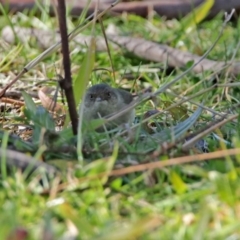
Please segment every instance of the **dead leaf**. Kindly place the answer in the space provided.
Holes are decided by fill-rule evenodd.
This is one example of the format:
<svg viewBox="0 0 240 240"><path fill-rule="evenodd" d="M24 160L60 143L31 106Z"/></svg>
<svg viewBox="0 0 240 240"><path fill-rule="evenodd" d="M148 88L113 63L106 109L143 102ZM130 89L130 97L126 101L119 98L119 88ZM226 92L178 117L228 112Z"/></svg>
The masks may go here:
<svg viewBox="0 0 240 240"><path fill-rule="evenodd" d="M48 110L62 115L62 114L66 114L66 111L63 105L59 103L58 103L47 95L46 93L47 93L49 89L46 87L42 87L38 92L38 96L41 101L42 105Z"/></svg>

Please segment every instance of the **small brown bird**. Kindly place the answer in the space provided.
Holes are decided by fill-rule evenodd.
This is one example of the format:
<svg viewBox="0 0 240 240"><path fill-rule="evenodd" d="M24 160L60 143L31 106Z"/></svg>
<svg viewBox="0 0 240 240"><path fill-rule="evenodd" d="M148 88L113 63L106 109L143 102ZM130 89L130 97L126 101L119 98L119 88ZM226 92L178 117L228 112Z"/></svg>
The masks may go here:
<svg viewBox="0 0 240 240"><path fill-rule="evenodd" d="M104 118L108 116L121 110L133 101L133 96L128 92L124 90L116 88L113 88L106 84L98 84L89 88L86 93L84 101L83 118L83 122L88 122L94 119L100 118L100 117ZM135 111L136 110L132 109L110 122L106 124L107 129L111 129L115 127L119 126L125 123L132 123L135 117Z"/></svg>

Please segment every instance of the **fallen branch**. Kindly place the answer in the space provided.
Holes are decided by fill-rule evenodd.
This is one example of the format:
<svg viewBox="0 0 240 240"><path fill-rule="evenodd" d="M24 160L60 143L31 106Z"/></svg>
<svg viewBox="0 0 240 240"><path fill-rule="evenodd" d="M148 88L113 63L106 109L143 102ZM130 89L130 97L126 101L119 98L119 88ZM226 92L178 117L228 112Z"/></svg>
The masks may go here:
<svg viewBox="0 0 240 240"><path fill-rule="evenodd" d="M112 47L116 50L122 48L123 48L141 58L152 61L156 62L165 63L172 67L184 67L189 61L198 62L202 57L189 52L185 52L178 49L173 48L163 44L160 44L140 38L128 37L129 36L108 35L108 39L114 43ZM60 37L58 33L51 31L47 31L41 30L15 27L15 31L19 39L24 43L29 38L35 37L39 45L39 47L48 48L52 42L58 42ZM240 62L231 61L231 62L220 61L216 61L205 58L198 64L194 67L193 71L197 73L209 70L216 72L218 72L224 69L230 73L236 75L240 73ZM84 49L90 42L92 36L78 35L73 40L75 46L81 49L81 45ZM15 39L14 34L11 28L7 26L2 31L2 38L9 43L13 43ZM99 36L96 39L96 49L99 51L108 51L103 37Z"/></svg>
<svg viewBox="0 0 240 240"><path fill-rule="evenodd" d="M204 2L204 0L146 0L141 1L122 2L115 6L110 12L110 14L122 13L125 12L135 14L143 17L147 17L150 11L153 10L160 16L165 16L167 19L180 18L186 15L192 11L194 6L195 8ZM208 16L208 19L212 18L220 12L230 12L234 8L236 12L240 12L240 0L234 0L230 1L222 0L216 0ZM3 5L9 6L9 10L12 12L23 11L30 10L36 7L34 0L23 0L19 1L11 0L0 0ZM75 16L79 16L82 12L86 6L87 1L66 0L66 4L71 8L72 6L71 15ZM99 6L99 10L105 9L114 0L101 0ZM97 3L96 0L90 4L88 11L88 15L93 13ZM51 7L50 15L54 15L55 13Z"/></svg>

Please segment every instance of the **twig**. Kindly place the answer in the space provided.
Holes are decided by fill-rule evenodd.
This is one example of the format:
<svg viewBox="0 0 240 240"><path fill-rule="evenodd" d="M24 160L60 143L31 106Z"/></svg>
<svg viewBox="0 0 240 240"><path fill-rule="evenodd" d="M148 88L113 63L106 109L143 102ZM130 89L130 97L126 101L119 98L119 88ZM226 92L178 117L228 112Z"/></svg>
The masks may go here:
<svg viewBox="0 0 240 240"><path fill-rule="evenodd" d="M14 79L1 90L0 94L0 98L2 98L4 95L7 89L11 87L17 80L25 74L28 70L24 68Z"/></svg>
<svg viewBox="0 0 240 240"><path fill-rule="evenodd" d="M3 97L1 100L1 102L8 103L9 103L16 106L25 106L25 103L21 101L13 99Z"/></svg>
<svg viewBox="0 0 240 240"><path fill-rule="evenodd" d="M104 38L107 49L108 54L112 70L114 82L116 82L115 72L113 63L110 50L107 37L105 31L103 23L102 18L99 18L99 20L101 28Z"/></svg>
<svg viewBox="0 0 240 240"><path fill-rule="evenodd" d="M78 116L76 109L76 105L74 97L74 94L72 86L71 68L70 67L71 63L70 62L69 51L69 47L67 31L66 16L66 11L65 0L58 0L58 14L59 24L61 37L62 49L63 59L63 63L65 78L60 81L60 85L61 87L65 92L66 97L69 110L70 117L72 125L73 134L77 136Z"/></svg>
<svg viewBox="0 0 240 240"><path fill-rule="evenodd" d="M209 123L204 127L198 130L193 133L187 135L180 138L174 142L172 143L170 143L166 146L161 145L163 146L158 150L157 150L150 156L146 158L145 158L144 162L149 162L149 160L153 161L152 160L157 158L162 154L168 150L169 150L175 147L175 146L183 141L185 141L186 138L191 139L193 139L191 143L192 144L196 141L200 139L199 135L201 135L201 138L206 135L210 132L209 129L213 130L236 118L237 118L238 115L234 115L227 118L228 114L229 113L225 113L221 118L216 120ZM235 109L240 106L240 104L238 104L231 108L231 110ZM185 148L189 146L186 143Z"/></svg>
<svg viewBox="0 0 240 240"><path fill-rule="evenodd" d="M77 179L73 182L69 183L64 183L60 185L59 186L58 191L64 190L68 187L75 185L80 184L86 181L93 180L95 180L103 177L120 176L136 172L140 172L153 169L161 169L165 167L173 166L178 165L195 162L200 162L208 160L217 160L225 158L225 157L240 154L240 148L234 148L236 149L222 150L209 153L199 154L192 156L187 156L174 158L162 161L146 163L123 168L119 169L112 170L111 172L105 172L91 176L84 177L79 179Z"/></svg>
<svg viewBox="0 0 240 240"><path fill-rule="evenodd" d="M222 116L224 115L210 108L203 105L203 104L195 102L196 101L193 101L187 97L182 96L177 94L172 91L173 90L168 89L167 92L168 93L173 96L181 99L191 103L192 104L202 108L203 109L210 112L214 115ZM191 95L190 98L192 98Z"/></svg>
<svg viewBox="0 0 240 240"><path fill-rule="evenodd" d="M218 128L230 121L231 121L237 118L238 116L238 114L234 114L236 115L231 116L227 119L223 120L222 121L215 124L203 131L203 129L201 129L201 132L199 134L192 138L184 144L182 145L182 149L185 150L189 149L189 148L199 140L217 128Z"/></svg>

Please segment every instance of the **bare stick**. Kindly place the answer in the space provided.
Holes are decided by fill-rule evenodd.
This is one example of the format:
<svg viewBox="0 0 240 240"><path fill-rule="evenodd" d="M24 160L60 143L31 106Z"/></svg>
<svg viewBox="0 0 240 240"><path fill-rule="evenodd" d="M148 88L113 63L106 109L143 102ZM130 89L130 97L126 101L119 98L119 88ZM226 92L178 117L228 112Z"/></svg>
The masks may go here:
<svg viewBox="0 0 240 240"><path fill-rule="evenodd" d="M215 160L220 160L218 159L224 160L225 157L239 155L240 153L240 148L234 148L236 149L223 150L207 153L181 157L173 158L167 160L147 163L126 167L119 169L115 169L110 172L105 172L90 176L84 177L77 179L73 180L75 181L70 183L64 183L60 185L59 186L58 191L60 191L72 186L73 182L77 187L77 185L86 181L100 179L101 177L120 176L132 173L140 172L149 170L154 169L161 169L165 167L167 167L179 165L196 162L208 161Z"/></svg>
<svg viewBox="0 0 240 240"><path fill-rule="evenodd" d="M7 89L11 87L20 77L24 75L24 73L25 73L28 71L24 68L12 81L1 90L0 94L0 98L2 98L4 95Z"/></svg>
<svg viewBox="0 0 240 240"><path fill-rule="evenodd" d="M107 49L107 51L108 53L111 66L113 75L114 83L116 83L116 80L114 67L112 59L110 50L107 37L105 31L103 23L102 18L99 18L99 20L101 28L104 38Z"/></svg>
<svg viewBox="0 0 240 240"><path fill-rule="evenodd" d="M238 116L238 114L236 114L234 115L229 117L229 118L217 123L214 125L203 131L191 139L187 142L182 145L182 149L184 150L188 150L190 148L198 141L211 132L220 127L228 122L233 120L237 118Z"/></svg>
<svg viewBox="0 0 240 240"><path fill-rule="evenodd" d="M70 66L71 66L69 54L69 47L67 30L66 17L66 11L65 0L58 0L58 14L59 24L61 37L62 49L63 59L63 63L65 78L60 81L60 85L61 87L65 92L66 97L69 110L70 117L72 125L73 134L77 136L78 115L76 109L76 107L72 85L71 69Z"/></svg>

